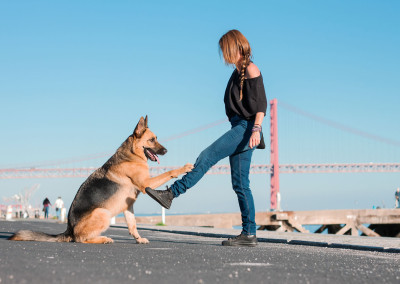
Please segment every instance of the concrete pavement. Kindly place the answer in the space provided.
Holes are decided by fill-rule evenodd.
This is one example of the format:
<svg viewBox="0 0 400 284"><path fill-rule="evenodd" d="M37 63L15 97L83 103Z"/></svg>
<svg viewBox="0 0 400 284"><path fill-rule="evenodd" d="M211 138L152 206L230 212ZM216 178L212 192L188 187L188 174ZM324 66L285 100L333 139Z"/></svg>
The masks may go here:
<svg viewBox="0 0 400 284"><path fill-rule="evenodd" d="M18 221L12 222L0 221L0 283L400 283L400 254L387 251L340 248L331 244L350 244L355 247L360 244L364 247L376 247L377 243L350 241L359 237L339 237L341 241L330 242L330 247L298 242L326 242L331 236L324 237L323 241L314 239L310 235L305 239L295 238L298 234L259 232L260 244L255 248L221 246L222 236L233 236L239 232L234 230L217 230L209 228L178 228L147 226L140 226L139 233L150 240L149 245L137 245L122 224L112 227L104 234L114 239L116 243L105 245L70 243L17 242L6 240L12 233L22 228L54 234L63 232L66 228L65 224L41 221ZM381 239L382 243L381 247L393 248L399 241Z"/></svg>
<svg viewBox="0 0 400 284"><path fill-rule="evenodd" d="M316 234L280 232L266 231L257 231L257 235L259 242L268 243L279 243L293 245L300 245L348 249L396 253L400 253L400 238L375 237L340 235ZM200 227L159 226L145 225L141 225L139 229L190 235L206 237L225 238L240 234L240 230L228 229L220 229ZM126 228L126 225L121 223L114 225L115 227Z"/></svg>

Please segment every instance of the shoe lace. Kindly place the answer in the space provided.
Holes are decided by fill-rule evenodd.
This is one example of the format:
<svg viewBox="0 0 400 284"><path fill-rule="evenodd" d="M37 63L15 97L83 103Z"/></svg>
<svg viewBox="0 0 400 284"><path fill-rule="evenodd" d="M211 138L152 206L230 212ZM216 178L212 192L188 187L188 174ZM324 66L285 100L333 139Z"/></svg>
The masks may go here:
<svg viewBox="0 0 400 284"><path fill-rule="evenodd" d="M238 239L242 237L242 234L239 235L231 238L228 238L228 240L234 240Z"/></svg>

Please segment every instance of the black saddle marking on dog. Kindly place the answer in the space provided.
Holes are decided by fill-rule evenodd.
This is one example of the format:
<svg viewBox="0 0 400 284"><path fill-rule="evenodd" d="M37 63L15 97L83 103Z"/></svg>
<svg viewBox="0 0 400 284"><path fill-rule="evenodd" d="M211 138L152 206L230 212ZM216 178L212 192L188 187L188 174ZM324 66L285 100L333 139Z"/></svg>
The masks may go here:
<svg viewBox="0 0 400 284"><path fill-rule="evenodd" d="M72 224L79 220L81 218L86 214L97 208L102 208L105 201L109 199L117 192L120 186L119 184L108 179L109 178L92 178L82 185L83 187L78 193L74 200L70 216Z"/></svg>

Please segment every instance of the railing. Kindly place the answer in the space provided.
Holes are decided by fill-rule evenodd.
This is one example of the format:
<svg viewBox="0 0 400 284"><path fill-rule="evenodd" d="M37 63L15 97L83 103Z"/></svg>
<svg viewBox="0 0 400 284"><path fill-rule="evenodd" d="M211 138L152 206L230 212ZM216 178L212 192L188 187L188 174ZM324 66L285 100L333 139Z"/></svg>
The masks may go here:
<svg viewBox="0 0 400 284"><path fill-rule="evenodd" d="M362 163L346 164L283 164L279 165L280 173L350 173L373 172L400 172L400 163ZM13 179L46 178L83 178L87 177L97 169L96 167L86 167L84 168L53 168L41 169L37 168L23 169L0 169L0 179ZM250 174L271 174L271 165L252 165L250 169ZM212 167L207 174L230 174L230 165L218 165ZM164 167L151 167L149 168L151 176L155 176L167 171L178 168L178 166L168 166Z"/></svg>

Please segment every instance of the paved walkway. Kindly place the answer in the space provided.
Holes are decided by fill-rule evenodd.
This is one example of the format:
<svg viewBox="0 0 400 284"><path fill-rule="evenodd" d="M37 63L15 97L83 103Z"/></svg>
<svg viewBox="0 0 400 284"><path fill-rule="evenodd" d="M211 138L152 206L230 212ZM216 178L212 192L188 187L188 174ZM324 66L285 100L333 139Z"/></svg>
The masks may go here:
<svg viewBox="0 0 400 284"><path fill-rule="evenodd" d="M384 242L391 246L399 245L398 240L392 239L339 236L293 234L268 232L259 232L260 244L256 247L222 247L221 242L224 238L238 234L238 230L223 230L207 228L140 226L139 231L142 237L148 238L151 243L144 245L137 245L135 241L129 234L124 224L110 227L103 235L113 238L114 243L105 245L74 243L16 242L7 240L13 233L21 229L56 234L64 232L67 224L59 224L53 221L20 220L11 222L0 221L0 283L50 283L58 284L81 283L194 283L198 284L217 283L317 283L341 284L346 283L400 283L400 254L387 251L378 251L364 250L378 244L369 242L375 239L382 248ZM327 243L331 238L330 247L325 247L320 244ZM332 244L339 244L341 248L337 248ZM360 240L369 241L368 245ZM361 245L361 250L355 245Z"/></svg>
<svg viewBox="0 0 400 284"><path fill-rule="evenodd" d="M396 253L400 253L400 238L375 237L359 236L338 235L294 233L284 232L262 231L257 231L257 235L259 242L272 243L278 243L294 245L300 245L348 249L372 251ZM147 230L183 234L217 238L225 238L235 236L240 234L240 230L230 229L221 229L202 227L188 227L143 225L138 224L138 230ZM126 227L126 224L121 223L119 224L113 225L113 227Z"/></svg>

